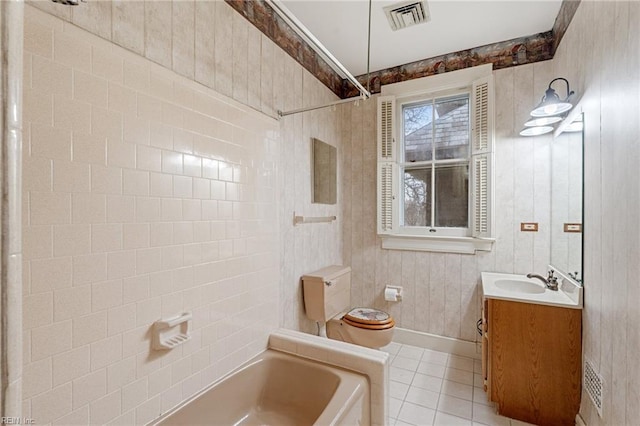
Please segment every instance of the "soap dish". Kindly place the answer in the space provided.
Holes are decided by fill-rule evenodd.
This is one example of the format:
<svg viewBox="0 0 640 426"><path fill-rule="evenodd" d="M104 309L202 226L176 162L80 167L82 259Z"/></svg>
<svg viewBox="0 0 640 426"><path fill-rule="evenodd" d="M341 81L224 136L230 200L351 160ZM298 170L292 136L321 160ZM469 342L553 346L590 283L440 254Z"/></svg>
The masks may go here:
<svg viewBox="0 0 640 426"><path fill-rule="evenodd" d="M189 331L190 327L190 322L192 318L192 314L189 311L180 315L173 317L159 320L154 323L153 345L153 349L158 350L166 350L171 349L191 339Z"/></svg>

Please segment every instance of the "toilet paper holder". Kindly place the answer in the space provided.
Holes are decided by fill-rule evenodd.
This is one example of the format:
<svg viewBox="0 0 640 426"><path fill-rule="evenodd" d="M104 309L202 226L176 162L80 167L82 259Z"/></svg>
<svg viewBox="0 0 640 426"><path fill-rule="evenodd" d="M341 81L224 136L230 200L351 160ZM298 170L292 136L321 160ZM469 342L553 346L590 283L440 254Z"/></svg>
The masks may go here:
<svg viewBox="0 0 640 426"><path fill-rule="evenodd" d="M395 286L387 285L384 292L385 301L392 302L397 302L402 301L403 295L403 287L399 286Z"/></svg>

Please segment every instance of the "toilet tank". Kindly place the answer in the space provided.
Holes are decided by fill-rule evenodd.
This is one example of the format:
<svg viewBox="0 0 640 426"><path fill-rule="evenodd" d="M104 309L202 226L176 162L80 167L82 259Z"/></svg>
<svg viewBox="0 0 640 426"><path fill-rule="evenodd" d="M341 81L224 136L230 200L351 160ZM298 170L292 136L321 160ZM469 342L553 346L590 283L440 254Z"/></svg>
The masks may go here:
<svg viewBox="0 0 640 426"><path fill-rule="evenodd" d="M347 266L333 265L302 276L304 305L306 314L309 319L319 322L325 323L333 317L346 310L350 307L350 276L351 268Z"/></svg>

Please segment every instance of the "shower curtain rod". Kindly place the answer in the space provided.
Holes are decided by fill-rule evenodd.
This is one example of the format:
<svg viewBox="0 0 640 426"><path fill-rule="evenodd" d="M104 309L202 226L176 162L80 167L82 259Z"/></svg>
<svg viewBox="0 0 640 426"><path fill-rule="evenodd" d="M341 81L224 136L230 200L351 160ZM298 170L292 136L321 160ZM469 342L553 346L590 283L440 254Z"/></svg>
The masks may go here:
<svg viewBox="0 0 640 426"><path fill-rule="evenodd" d="M278 0L265 0L285 21L286 22L305 37L312 45L317 52L321 54L336 68L360 91L360 98L365 99L371 98L371 93L345 68L303 24ZM354 99L347 99L324 105L294 110L285 112L278 110L278 115L281 117L302 112L328 107L350 101L354 101ZM368 49L370 51L370 36L369 34ZM369 30L371 25L371 20L369 17ZM367 73L370 71L367 68Z"/></svg>

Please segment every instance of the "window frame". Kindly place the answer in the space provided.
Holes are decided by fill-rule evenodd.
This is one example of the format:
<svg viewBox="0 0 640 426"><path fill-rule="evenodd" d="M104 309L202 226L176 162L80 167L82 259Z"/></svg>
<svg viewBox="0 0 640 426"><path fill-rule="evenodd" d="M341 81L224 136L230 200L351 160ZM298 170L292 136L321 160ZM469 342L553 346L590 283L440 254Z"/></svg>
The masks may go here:
<svg viewBox="0 0 640 426"><path fill-rule="evenodd" d="M472 92L471 87L465 87L396 98L396 119L399 124L396 129L397 149L396 155L398 166L399 194L403 194L399 197L398 220L398 226L397 233L405 235L410 235L448 237L470 237L472 232L471 228L472 214L472 199L471 194L472 190L470 184L467 193L467 227L410 226L404 225L404 185L403 173L409 165L413 168L430 167L437 170L437 165L467 165L469 176L469 184L471 180L471 165L472 161L471 146L471 104ZM469 140L466 159L453 159L437 160L434 155L431 160L416 162L407 162L405 157L404 124L404 106L409 105L417 105L431 100L434 105L438 100L462 98L467 99L469 108ZM435 184L435 178L432 182L432 198ZM433 204L432 209L436 209L436 204ZM435 175L435 170L432 174L432 180ZM436 212L432 212L433 217Z"/></svg>
<svg viewBox="0 0 640 426"><path fill-rule="evenodd" d="M493 244L494 219L493 196L493 148L494 144L493 117L494 103L492 65L488 64L452 72L383 86L378 102L377 130L378 134L378 201L377 205L378 219L377 231L382 241L382 248L403 250L474 254L478 251L491 251ZM428 227L409 227L399 226L404 202L397 198L403 197L400 172L403 161L402 143L397 143L402 131L401 104L414 103L419 99L439 98L469 92L470 116L469 197L469 235L446 235L441 231L436 235L431 234ZM438 230L453 229L438 226Z"/></svg>

